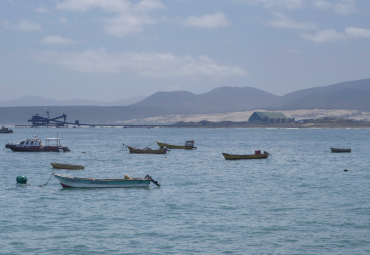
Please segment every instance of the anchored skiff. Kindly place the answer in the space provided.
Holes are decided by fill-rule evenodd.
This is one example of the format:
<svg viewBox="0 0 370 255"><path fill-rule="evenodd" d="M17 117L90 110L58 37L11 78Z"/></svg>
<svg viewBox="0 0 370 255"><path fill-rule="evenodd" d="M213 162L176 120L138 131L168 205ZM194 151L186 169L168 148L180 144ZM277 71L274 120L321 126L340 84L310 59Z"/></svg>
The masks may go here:
<svg viewBox="0 0 370 255"><path fill-rule="evenodd" d="M129 150L130 153L141 154L166 154L167 150L166 148L161 148L157 150L152 150L154 149L148 148L140 149L129 146L126 146Z"/></svg>
<svg viewBox="0 0 370 255"><path fill-rule="evenodd" d="M331 150L331 152L339 153L342 152L346 152L350 153L351 151L351 149L346 149L334 148L330 148Z"/></svg>
<svg viewBox="0 0 370 255"><path fill-rule="evenodd" d="M72 176L53 174L58 180L63 188L118 188L141 187L148 187L150 184L152 182L158 186L161 185L156 181L155 181L148 175L144 178L131 178L126 175L125 178L103 179L85 178L81 178Z"/></svg>
<svg viewBox="0 0 370 255"><path fill-rule="evenodd" d="M162 148L180 149L186 149L190 150L198 148L194 146L194 140L190 140L185 142L185 145L174 145L161 142L157 141L157 144Z"/></svg>
<svg viewBox="0 0 370 255"><path fill-rule="evenodd" d="M225 160L234 160L251 159L264 159L268 157L269 155L269 153L265 152L262 154L257 154L243 155L239 155L223 153L221 154L224 156Z"/></svg>
<svg viewBox="0 0 370 255"><path fill-rule="evenodd" d="M63 169L76 170L80 170L85 168L85 166L83 165L70 164L60 163L51 162L52 167L54 168Z"/></svg>

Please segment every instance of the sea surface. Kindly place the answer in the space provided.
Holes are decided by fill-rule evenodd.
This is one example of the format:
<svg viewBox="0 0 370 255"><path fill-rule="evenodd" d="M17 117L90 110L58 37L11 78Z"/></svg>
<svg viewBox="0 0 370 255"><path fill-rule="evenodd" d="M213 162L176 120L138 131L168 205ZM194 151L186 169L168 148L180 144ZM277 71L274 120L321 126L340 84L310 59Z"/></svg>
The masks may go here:
<svg viewBox="0 0 370 255"><path fill-rule="evenodd" d="M342 129L221 129L113 128L23 129L16 128L14 134L0 134L0 146L37 136L41 139L59 137L62 144L70 148L71 152L62 153L46 152L36 153L16 152L6 149L0 150L0 254L219 254L370 254L370 130ZM143 177L148 174L161 183L161 188L151 184L149 188L103 189L63 189L57 179L53 177L45 187L36 187L46 183L53 172L80 177L105 178L121 178L126 174L133 177ZM172 150L165 155L146 155L130 154L124 144L139 148L150 146L156 148L156 140L174 144L181 144L190 139L195 139L196 150ZM252 154L258 149L272 153L267 159L255 160L225 161L221 153ZM50 162L58 162L87 165L84 171L55 170L51 167ZM329 147L352 148L352 153L331 153ZM28 177L28 185L16 184L16 178L19 174Z"/></svg>

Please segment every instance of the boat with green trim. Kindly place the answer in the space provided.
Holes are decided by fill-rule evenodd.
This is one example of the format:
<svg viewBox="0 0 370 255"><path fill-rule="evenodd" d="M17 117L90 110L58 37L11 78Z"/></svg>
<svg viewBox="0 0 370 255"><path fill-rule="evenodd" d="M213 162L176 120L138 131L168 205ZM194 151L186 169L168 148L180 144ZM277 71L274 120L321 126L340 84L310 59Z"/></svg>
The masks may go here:
<svg viewBox="0 0 370 255"><path fill-rule="evenodd" d="M180 145L177 145L169 144L157 141L157 143L161 148L165 148L166 146L166 148L175 149L186 149L190 150L198 148L194 146L194 140L188 140L190 141L186 141L184 146Z"/></svg>
<svg viewBox="0 0 370 255"><path fill-rule="evenodd" d="M137 154L166 154L167 150L167 148L162 148L155 150L147 147L143 149L140 149L129 146L122 144L128 148L130 153Z"/></svg>
<svg viewBox="0 0 370 255"><path fill-rule="evenodd" d="M52 167L55 168L60 169L77 170L82 170L86 167L84 165L80 165L72 164L61 163L51 162Z"/></svg>

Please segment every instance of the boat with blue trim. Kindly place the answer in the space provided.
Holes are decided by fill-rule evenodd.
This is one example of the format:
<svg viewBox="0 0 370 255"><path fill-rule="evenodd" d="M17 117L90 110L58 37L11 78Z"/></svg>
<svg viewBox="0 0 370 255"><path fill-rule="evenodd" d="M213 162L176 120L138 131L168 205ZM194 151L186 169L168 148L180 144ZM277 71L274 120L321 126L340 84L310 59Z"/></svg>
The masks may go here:
<svg viewBox="0 0 370 255"><path fill-rule="evenodd" d="M132 178L127 175L124 176L124 178L100 179L90 178L83 178L65 175L56 174L52 174L57 178L63 188L120 188L143 187L148 187L151 182L158 186L160 186L159 182L152 179L150 175L147 175L143 178Z"/></svg>

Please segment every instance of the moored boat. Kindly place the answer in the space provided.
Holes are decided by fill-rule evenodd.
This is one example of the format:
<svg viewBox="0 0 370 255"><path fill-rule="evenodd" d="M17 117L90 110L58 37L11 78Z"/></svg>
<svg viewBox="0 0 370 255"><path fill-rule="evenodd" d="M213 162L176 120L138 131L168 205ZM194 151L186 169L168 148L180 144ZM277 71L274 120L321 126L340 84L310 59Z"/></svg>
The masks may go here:
<svg viewBox="0 0 370 255"><path fill-rule="evenodd" d="M154 149L148 148L140 149L129 146L126 146L129 150L130 153L139 154L166 154L167 150L167 148L161 148L157 150L152 150Z"/></svg>
<svg viewBox="0 0 370 255"><path fill-rule="evenodd" d="M330 147L332 153L333 152L337 153L344 152L350 153L351 151L351 149L347 149L333 148Z"/></svg>
<svg viewBox="0 0 370 255"><path fill-rule="evenodd" d="M54 168L61 169L78 170L84 169L85 167L84 165L80 165L72 164L61 163L51 162L52 167Z"/></svg>
<svg viewBox="0 0 370 255"><path fill-rule="evenodd" d="M152 179L150 175L146 175L145 178L131 178L125 174L125 178L102 179L86 178L82 178L71 176L65 175L53 174L58 180L63 188L119 188L142 187L148 187L150 184L152 182L158 186L161 186L158 182Z"/></svg>
<svg viewBox="0 0 370 255"><path fill-rule="evenodd" d="M169 144L157 141L157 144L162 148L167 147L165 148L178 149L188 149L190 150L198 148L194 146L194 140L190 140L185 142L185 145L177 145Z"/></svg>
<svg viewBox="0 0 370 255"><path fill-rule="evenodd" d="M222 153L223 157L224 155L225 160L233 160L250 159L264 159L268 157L269 155L269 153L265 151L264 152L262 155L259 150L254 153L256 154L252 154L240 155L232 154Z"/></svg>
<svg viewBox="0 0 370 255"><path fill-rule="evenodd" d="M13 130L8 128L5 128L5 126L2 126L1 130L0 128L0 133L13 133Z"/></svg>
<svg viewBox="0 0 370 255"><path fill-rule="evenodd" d="M45 141L45 145L42 144L42 140L37 138L37 136L34 137L36 138L31 139L23 140L19 143L9 143L5 145L5 147L11 149L12 151L19 152L66 152L70 151L69 148L62 145L59 138L47 138Z"/></svg>

